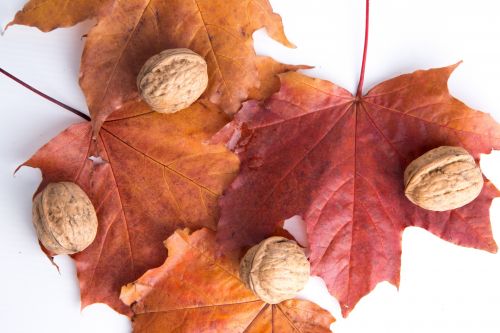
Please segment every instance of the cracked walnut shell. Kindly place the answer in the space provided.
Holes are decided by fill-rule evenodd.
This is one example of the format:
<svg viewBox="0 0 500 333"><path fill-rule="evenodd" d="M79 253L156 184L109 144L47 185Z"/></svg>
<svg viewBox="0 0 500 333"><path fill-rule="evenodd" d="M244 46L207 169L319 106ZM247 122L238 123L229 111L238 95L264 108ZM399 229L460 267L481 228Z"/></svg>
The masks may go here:
<svg viewBox="0 0 500 333"><path fill-rule="evenodd" d="M433 211L446 211L461 207L473 201L481 192L483 185L483 178L480 168L476 164L474 159L465 149L458 147L443 146L427 152L409 164L404 173L405 194L410 201L419 206L425 209Z"/></svg>
<svg viewBox="0 0 500 333"><path fill-rule="evenodd" d="M208 78L207 65L203 57L188 49L178 48L180 49L168 49L150 58L143 66L137 78L137 85L142 99L155 111L162 113L173 113L179 111L188 107L196 101L204 92L208 84Z"/></svg>
<svg viewBox="0 0 500 333"><path fill-rule="evenodd" d="M43 191L36 195L33 202L33 223L35 227L38 238L44 247L51 252L57 254L71 254L82 251L92 243L96 236L98 223L96 213L90 200L86 194L78 185L68 182L61 182L59 183L49 183Z"/></svg>
<svg viewBox="0 0 500 333"><path fill-rule="evenodd" d="M246 286L257 296L264 301L270 304L276 304L288 299L294 298L299 291L303 288L309 279L310 271L310 265L301 247L295 242L282 237L271 237L250 248L241 261L240 266L240 277Z"/></svg>

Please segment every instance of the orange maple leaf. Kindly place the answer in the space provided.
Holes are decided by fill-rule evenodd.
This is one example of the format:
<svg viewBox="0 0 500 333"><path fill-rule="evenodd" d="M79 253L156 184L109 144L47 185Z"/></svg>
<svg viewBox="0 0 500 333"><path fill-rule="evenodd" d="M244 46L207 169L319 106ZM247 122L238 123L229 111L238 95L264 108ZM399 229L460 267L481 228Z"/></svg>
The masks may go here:
<svg viewBox="0 0 500 333"><path fill-rule="evenodd" d="M199 228L204 227L214 229L218 218L217 199L238 170L239 163L236 157L221 146L201 143L226 123L227 117L210 103L202 101L189 108L173 115L162 115L152 111L142 103L130 103L105 122L97 140L97 146L105 163L96 163L89 159L92 129L90 122L73 125L46 144L24 165L41 169L43 177L42 188L49 182L70 181L79 184L89 196L96 209L99 222L97 238L88 249L72 256L76 262L83 307L96 302L106 303L119 312L127 314L129 310L117 299L121 286L136 279L150 268L160 265L165 258L162 241L179 227Z"/></svg>
<svg viewBox="0 0 500 333"><path fill-rule="evenodd" d="M99 11L108 0L31 0L17 13L15 17L6 27L18 24L36 27L45 33L61 27L69 27L85 20L93 18L97 16Z"/></svg>
<svg viewBox="0 0 500 333"><path fill-rule="evenodd" d="M276 332L285 333L289 332L312 333L330 332L329 328L334 319L327 311L308 301L300 300L288 300L276 305L267 304L257 298L240 280L238 276L239 263L235 256L216 256L217 247L214 232L203 229L190 234L188 230L178 230L164 242L168 250L168 258L162 266L150 270L136 281L122 288L121 298L125 303L130 305L134 313L133 320L134 332L162 333L173 332L249 332Z"/></svg>

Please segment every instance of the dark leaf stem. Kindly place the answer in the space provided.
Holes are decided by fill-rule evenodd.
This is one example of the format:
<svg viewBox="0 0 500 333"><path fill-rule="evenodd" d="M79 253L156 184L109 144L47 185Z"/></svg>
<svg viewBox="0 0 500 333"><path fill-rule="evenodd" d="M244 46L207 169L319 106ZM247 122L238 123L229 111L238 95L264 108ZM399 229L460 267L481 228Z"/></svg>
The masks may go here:
<svg viewBox="0 0 500 333"><path fill-rule="evenodd" d="M0 67L0 73L4 75L26 88L30 90L36 94L61 107L75 114L88 121L92 120L91 119L88 115L63 103L47 95L35 88L23 81L6 71Z"/></svg>
<svg viewBox="0 0 500 333"><path fill-rule="evenodd" d="M357 91L356 96L357 98L361 98L362 96L363 85L364 83L365 70L367 54L368 45L369 29L369 0L366 0L366 4L365 25L365 29L364 48L363 53L362 64L360 73L360 77Z"/></svg>

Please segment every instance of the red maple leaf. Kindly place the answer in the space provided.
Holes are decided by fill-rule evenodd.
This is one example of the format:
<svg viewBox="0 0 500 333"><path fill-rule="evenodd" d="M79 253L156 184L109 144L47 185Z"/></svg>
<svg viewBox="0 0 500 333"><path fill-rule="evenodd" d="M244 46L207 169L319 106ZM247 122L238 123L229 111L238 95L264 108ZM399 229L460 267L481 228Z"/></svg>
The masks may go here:
<svg viewBox="0 0 500 333"><path fill-rule="evenodd" d="M445 212L431 212L413 205L404 195L403 172L411 161L431 149L444 145L465 147L478 161L480 154L500 148L500 126L488 115L470 108L449 94L446 82L456 66L420 71L394 78L378 85L362 96L362 90L366 49L358 92L355 96L332 83L294 73L281 75L282 89L264 102L248 101L232 122L216 136L216 140L228 139L240 157L241 172L220 201L221 217L218 226L218 240L226 249L252 245L267 237L288 218L299 214L305 219L311 251L312 273L323 278L332 294L339 299L344 316L348 314L357 302L383 280L399 285L401 253L401 236L404 229L410 226L422 227L445 240L464 246L495 252L497 247L491 233L489 208L498 191L487 180L479 197L465 207Z"/></svg>
<svg viewBox="0 0 500 333"><path fill-rule="evenodd" d="M96 164L89 157L89 151L92 145L90 122L72 125L36 152L24 165L41 169L43 178L40 190L51 182L70 181L79 185L89 196L96 210L99 222L96 240L85 250L72 256L75 261L81 290L82 307L98 302L107 304L120 313L130 314L130 310L118 298L121 286L136 279L149 269L158 266L165 260L162 241L180 226L192 228L208 227L214 229L218 218L217 197L233 178L238 168L237 158L223 147L201 143L226 124L226 116L211 103L200 101L189 108L175 114L165 115L151 111L144 103L133 102L126 105L105 122L95 144L104 162Z"/></svg>

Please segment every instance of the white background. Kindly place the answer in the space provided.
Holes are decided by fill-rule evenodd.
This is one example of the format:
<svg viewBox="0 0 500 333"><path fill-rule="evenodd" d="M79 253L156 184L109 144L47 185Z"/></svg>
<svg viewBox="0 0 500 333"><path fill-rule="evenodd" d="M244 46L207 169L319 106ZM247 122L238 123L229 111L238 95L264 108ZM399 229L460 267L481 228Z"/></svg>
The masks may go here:
<svg viewBox="0 0 500 333"><path fill-rule="evenodd" d="M60 275L39 249L31 220L31 197L41 178L37 170L23 169L14 177L14 169L51 138L71 124L81 119L44 100L4 77L0 77L0 257L0 323L2 332L130 332L129 320L101 304L93 305L80 312L79 292L73 264L68 257L59 257L56 261L62 267ZM500 256L451 245L420 229L410 228L404 232L400 291L387 283L382 283L359 303L347 319L341 318L338 303L326 293L323 282L318 278L313 278L301 295L332 311L338 320L332 327L336 333L371 332L471 332L500 333ZM500 4L494 0L459 1L455 0L372 0L370 39L365 92L370 87L393 76L418 69L443 66L464 60L451 79L449 85L453 94L474 108L491 113L500 121L500 18ZM307 74L333 81L354 92L356 88L361 58L364 23L364 0L271 0L272 6L282 16L289 39L299 47L294 50L287 49L268 38L262 30L255 34L258 54L271 55L284 62L317 66ZM92 25L91 21L74 27L44 34L33 28L12 26L0 39L0 66L54 97L81 110L87 111L85 101L77 83L79 62L83 45L81 37ZM0 5L0 26L5 26L26 0L1 0ZM500 187L500 153L493 158L483 158L483 171ZM496 199L491 210L495 238L500 242L500 199Z"/></svg>

